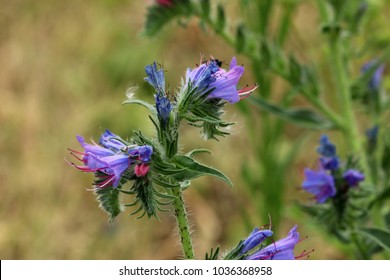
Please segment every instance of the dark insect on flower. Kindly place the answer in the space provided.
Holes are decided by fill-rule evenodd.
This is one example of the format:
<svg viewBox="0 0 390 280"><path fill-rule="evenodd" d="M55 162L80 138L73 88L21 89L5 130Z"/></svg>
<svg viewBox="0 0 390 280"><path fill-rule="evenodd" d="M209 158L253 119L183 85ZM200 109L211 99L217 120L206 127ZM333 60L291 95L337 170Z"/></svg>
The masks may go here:
<svg viewBox="0 0 390 280"><path fill-rule="evenodd" d="M244 72L244 67L237 64L236 58L234 56L230 63L228 70L221 68L222 62L216 58L203 63L195 69L188 69L186 75L186 83L189 84L198 89L199 94L203 94L207 93L207 99L218 98L223 99L231 103L235 103L246 97L259 86L256 84L250 87L246 87L240 90L237 90L237 84Z"/></svg>

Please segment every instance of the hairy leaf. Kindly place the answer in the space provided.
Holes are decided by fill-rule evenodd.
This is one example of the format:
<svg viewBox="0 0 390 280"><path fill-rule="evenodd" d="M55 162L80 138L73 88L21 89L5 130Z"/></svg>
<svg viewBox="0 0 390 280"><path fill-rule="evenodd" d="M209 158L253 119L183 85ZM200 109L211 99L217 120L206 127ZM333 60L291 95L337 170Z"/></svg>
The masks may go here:
<svg viewBox="0 0 390 280"><path fill-rule="evenodd" d="M108 214L109 218L109 222L113 222L113 221L118 214L123 210L119 201L119 189L110 187L104 188L95 187L94 191L97 197L97 201L100 203L100 208Z"/></svg>

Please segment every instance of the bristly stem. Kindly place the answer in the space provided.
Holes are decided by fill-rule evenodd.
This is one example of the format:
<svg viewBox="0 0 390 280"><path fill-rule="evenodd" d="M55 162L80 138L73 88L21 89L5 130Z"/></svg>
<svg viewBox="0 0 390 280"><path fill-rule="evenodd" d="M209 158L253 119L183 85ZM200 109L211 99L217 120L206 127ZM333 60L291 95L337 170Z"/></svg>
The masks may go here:
<svg viewBox="0 0 390 280"><path fill-rule="evenodd" d="M186 259L194 259L194 253L187 215L185 204L183 197L182 189L179 187L171 189L171 193L175 198L172 202L177 223L179 231L180 239L185 260ZM175 156L178 150L178 131L180 123L180 118L178 112L175 117L173 125L171 128L171 136L170 141L166 141L165 146L167 157L171 158Z"/></svg>
<svg viewBox="0 0 390 280"><path fill-rule="evenodd" d="M174 211L175 209L175 214L178 226L180 238L185 259L194 259L194 253L191 236L190 234L189 225L188 221L187 214L181 188L172 188L172 195L176 196L173 201Z"/></svg>

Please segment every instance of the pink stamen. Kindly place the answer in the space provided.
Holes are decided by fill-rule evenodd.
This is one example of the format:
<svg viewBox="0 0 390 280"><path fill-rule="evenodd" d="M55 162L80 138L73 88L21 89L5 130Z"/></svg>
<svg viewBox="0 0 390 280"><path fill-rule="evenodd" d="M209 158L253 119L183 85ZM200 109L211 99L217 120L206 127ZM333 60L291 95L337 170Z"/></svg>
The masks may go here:
<svg viewBox="0 0 390 280"><path fill-rule="evenodd" d="M261 260L265 260L269 258L271 258L277 254L281 252L281 250L277 251L275 251L275 252L269 255L262 258L261 259Z"/></svg>
<svg viewBox="0 0 390 280"><path fill-rule="evenodd" d="M76 154L83 155L85 155L85 153L81 152L68 148L68 150Z"/></svg>
<svg viewBox="0 0 390 280"><path fill-rule="evenodd" d="M100 188L110 187L107 185L109 184L113 181L114 177L114 175L111 175L108 179L102 182L103 183L97 186Z"/></svg>
<svg viewBox="0 0 390 280"><path fill-rule="evenodd" d="M238 92L240 99L241 100L246 98L249 97L250 94L260 86L256 84L252 85L254 86L247 86L238 91Z"/></svg>
<svg viewBox="0 0 390 280"><path fill-rule="evenodd" d="M82 161L84 160L80 158L72 152L70 154L77 159L81 161Z"/></svg>
<svg viewBox="0 0 390 280"><path fill-rule="evenodd" d="M297 256L295 256L295 259L299 259L306 256L309 258L311 253L315 252L314 251L314 249L313 249L309 251L303 250L301 254Z"/></svg>

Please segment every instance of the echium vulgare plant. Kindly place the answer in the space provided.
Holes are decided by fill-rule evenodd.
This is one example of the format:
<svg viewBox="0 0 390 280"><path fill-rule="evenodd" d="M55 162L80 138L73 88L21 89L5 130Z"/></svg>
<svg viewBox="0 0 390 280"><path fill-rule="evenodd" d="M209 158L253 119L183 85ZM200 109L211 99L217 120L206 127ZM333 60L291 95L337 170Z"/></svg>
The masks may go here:
<svg viewBox="0 0 390 280"><path fill-rule="evenodd" d="M343 142L337 145L340 156L324 149L333 145L325 136L321 138L319 166L316 170L305 169L304 189L314 196L317 205L302 207L339 239L344 252L357 258L373 258L379 251L384 258L389 258L390 244L390 132L388 120L390 104L386 89L389 84L386 80L386 64L390 57L390 37L386 23L386 9L390 8L386 1L353 1L319 0L314 1L270 0L255 1L243 0L230 1L214 0L169 0L153 2L147 9L144 31L145 36L154 36L170 22L177 20L181 27L195 29L194 19L199 23L200 29L221 39L227 45L250 61L252 72L261 89L237 106L245 117L249 144L253 153L253 163L246 161L242 166L242 175L252 204L256 207L258 215L248 215L245 208L240 210L246 223L252 226L253 220L266 219L269 210L273 216L273 225L278 226L282 216L288 179L287 173L307 134L284 133L289 123L311 130L328 131L333 130ZM312 32L307 32L309 26L313 26ZM257 109L249 108L248 103ZM234 9L227 9L230 4Z"/></svg>
<svg viewBox="0 0 390 280"><path fill-rule="evenodd" d="M256 84L237 91L237 85L245 70L233 57L227 70L223 69L219 60L211 59L203 62L194 69L188 69L183 84L178 93L167 93L164 71L156 62L146 66L145 71L147 75L145 79L154 89L155 105L135 98L131 93L123 104L139 104L149 109L150 113L149 117L156 131L154 138L148 138L138 130L130 140L126 140L108 130L103 133L98 143L87 144L82 136L76 136L84 151L70 150L72 154L81 164L69 163L81 171L94 173L95 177L93 188L102 209L107 212L111 222L122 211L123 207L120 201L120 194L129 195L134 200L123 206L136 207L132 214L139 214L138 218L147 217L158 217L158 211L169 211L168 205L172 205L177 222L179 234L185 259L194 259L194 252L189 227L186 208L183 198L183 191L189 187L192 179L208 174L224 181L229 185L233 185L228 177L218 170L200 163L194 159L195 154L208 151L204 149L195 149L184 154L179 148L179 127L183 120L195 127L199 127L203 136L207 139L215 139L229 134L224 128L232 125L221 118L226 103L237 103L257 88ZM300 238L295 226L286 238L275 242L269 239L273 231L255 229L247 239L240 241L238 245L224 256L219 256L219 248L205 255L207 260L220 258L229 259L295 259L293 251Z"/></svg>

